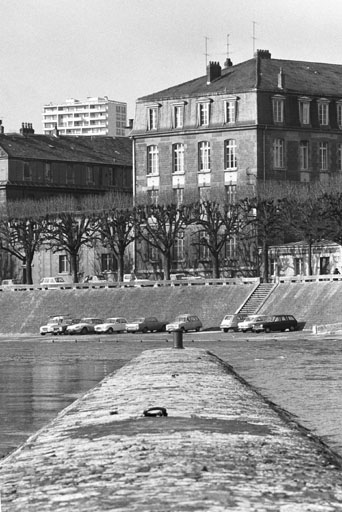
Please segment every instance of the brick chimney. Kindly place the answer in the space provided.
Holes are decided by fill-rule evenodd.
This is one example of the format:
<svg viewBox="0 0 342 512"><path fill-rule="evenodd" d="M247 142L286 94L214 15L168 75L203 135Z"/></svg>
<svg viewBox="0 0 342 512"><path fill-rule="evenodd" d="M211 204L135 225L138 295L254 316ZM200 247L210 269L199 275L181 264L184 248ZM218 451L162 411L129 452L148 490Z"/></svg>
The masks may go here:
<svg viewBox="0 0 342 512"><path fill-rule="evenodd" d="M34 134L34 130L32 124L33 123L22 123L22 127L20 129L20 134L23 135L32 135Z"/></svg>
<svg viewBox="0 0 342 512"><path fill-rule="evenodd" d="M271 59L271 52L270 54L269 50L263 50L259 49L255 52L254 56L263 59Z"/></svg>
<svg viewBox="0 0 342 512"><path fill-rule="evenodd" d="M221 77L221 67L219 63L220 62L214 62L210 61L208 66L207 67L207 84L209 84L216 79L220 77Z"/></svg>
<svg viewBox="0 0 342 512"><path fill-rule="evenodd" d="M4 134L4 126L2 124L2 120L0 120L0 134Z"/></svg>
<svg viewBox="0 0 342 512"><path fill-rule="evenodd" d="M232 66L233 66L233 64L230 58L227 58L224 63L224 68L226 69Z"/></svg>

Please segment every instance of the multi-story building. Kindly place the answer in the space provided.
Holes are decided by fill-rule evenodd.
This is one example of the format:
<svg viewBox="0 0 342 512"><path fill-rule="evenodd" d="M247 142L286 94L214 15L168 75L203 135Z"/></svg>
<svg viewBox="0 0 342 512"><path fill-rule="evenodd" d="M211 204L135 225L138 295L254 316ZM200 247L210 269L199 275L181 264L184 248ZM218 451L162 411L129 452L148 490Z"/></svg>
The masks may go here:
<svg viewBox="0 0 342 512"><path fill-rule="evenodd" d="M131 200L132 194L132 141L127 137L76 137L53 135L35 135L32 126L24 124L18 134L0 133L0 205L12 200L31 199L45 199L56 195L79 197L90 195L102 195L110 191L126 194ZM50 251L42 250L35 257L33 271L34 282L37 283L43 276L60 274L66 276L71 272L68 254L54 254ZM84 275L116 270L116 262L114 256L108 249L99 246L90 251L83 251L80 266ZM0 274L4 267L11 270L1 277L15 277L21 279L22 269L18 264L18 260L8 261L9 254L0 254Z"/></svg>
<svg viewBox="0 0 342 512"><path fill-rule="evenodd" d="M106 97L89 97L83 101L76 99L67 99L64 103L56 104L51 103L43 107L43 126L44 134L51 135L56 128L61 135L104 136L125 136L127 124L127 104L122 102L111 100Z"/></svg>
<svg viewBox="0 0 342 512"><path fill-rule="evenodd" d="M342 65L276 59L272 59L269 50L258 50L253 58L234 66L228 58L223 68L216 62L210 62L205 75L187 82L141 98L137 100L134 127L132 134L134 150L135 196L145 192L155 201L162 192L173 192L176 201L183 197L185 190L192 190L200 197L208 197L208 193L216 189L225 190L228 198L233 199L236 192L236 187L250 187L269 180L289 180L297 182L323 181L342 172Z"/></svg>

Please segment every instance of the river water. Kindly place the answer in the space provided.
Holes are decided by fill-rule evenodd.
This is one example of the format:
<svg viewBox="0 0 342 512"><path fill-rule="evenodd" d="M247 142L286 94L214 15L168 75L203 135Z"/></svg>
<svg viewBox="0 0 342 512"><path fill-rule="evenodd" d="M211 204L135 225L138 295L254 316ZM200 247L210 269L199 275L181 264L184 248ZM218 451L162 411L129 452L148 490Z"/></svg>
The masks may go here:
<svg viewBox="0 0 342 512"><path fill-rule="evenodd" d="M69 337L56 338L0 339L0 458L10 452L53 418L65 407L99 382L103 377L116 370L143 350L159 348L172 348L172 336L165 334L152 334L130 336L125 334L117 336L105 336L73 339ZM236 371L265 396L297 417L300 423L318 435L337 452L342 456L342 337L316 337L302 333L280 333L275 335L204 333L184 335L184 346L208 349L229 363Z"/></svg>

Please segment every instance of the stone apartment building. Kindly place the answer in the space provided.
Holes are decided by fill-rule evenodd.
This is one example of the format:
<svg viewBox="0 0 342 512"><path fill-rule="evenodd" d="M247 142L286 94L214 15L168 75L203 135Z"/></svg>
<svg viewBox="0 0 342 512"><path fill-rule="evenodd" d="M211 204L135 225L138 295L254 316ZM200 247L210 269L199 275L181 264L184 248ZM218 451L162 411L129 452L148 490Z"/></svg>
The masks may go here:
<svg viewBox="0 0 342 512"><path fill-rule="evenodd" d="M185 192L190 190L199 197L207 197L217 189L224 190L230 200L234 199L238 187L255 187L259 184L271 180L290 180L296 182L324 181L342 171L342 65L274 59L268 50L258 50L253 58L235 65L228 58L222 68L218 62L209 62L206 75L137 99L133 133L134 160L133 164L135 195L146 194L155 202L165 192L172 193L177 201L182 201ZM176 247L175 268L179 269L185 260L184 245L181 241L181 250ZM232 251L229 247L226 256L232 257Z"/></svg>
<svg viewBox="0 0 342 512"><path fill-rule="evenodd" d="M61 136L56 131L54 135L45 135L35 134L31 125L23 124L19 134L0 133L0 204L10 200L31 199L43 199L59 195L70 195L77 198L92 195L104 194L109 191L122 192L132 198L132 141L126 137L117 137ZM35 258L33 270L33 280L37 284L43 276L63 275L67 278L70 272L70 268L67 254L54 254L50 251L42 250ZM98 247L93 250L84 252L80 266L84 275L90 275L104 271L115 271L116 263L108 250ZM1 269L7 268L7 275L2 274L2 278L16 277L21 281L23 270L12 257L9 263L9 254L2 253Z"/></svg>

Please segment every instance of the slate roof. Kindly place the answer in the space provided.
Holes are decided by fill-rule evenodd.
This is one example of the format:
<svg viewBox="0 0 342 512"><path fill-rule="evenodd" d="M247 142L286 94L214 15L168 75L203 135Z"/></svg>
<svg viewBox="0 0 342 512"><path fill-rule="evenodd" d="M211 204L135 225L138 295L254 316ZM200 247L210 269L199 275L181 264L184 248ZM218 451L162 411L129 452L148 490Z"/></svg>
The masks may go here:
<svg viewBox="0 0 342 512"><path fill-rule="evenodd" d="M285 77L285 87L284 92L298 93L302 95L327 96L342 97L342 65L322 63L256 57L222 70L221 76L207 85L207 74L195 79L137 99L143 102L203 96L221 94L233 94L254 89L262 91L281 92L278 86L278 74L281 67Z"/></svg>
<svg viewBox="0 0 342 512"><path fill-rule="evenodd" d="M27 135L13 134L0 134L0 145L9 157L50 161L80 162L85 163L104 164L132 166L132 141L127 137L118 137L100 136L96 137L82 136L77 137L73 136L53 136L34 134Z"/></svg>

